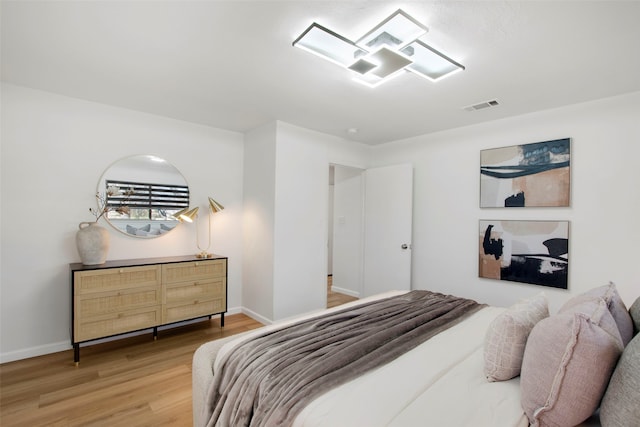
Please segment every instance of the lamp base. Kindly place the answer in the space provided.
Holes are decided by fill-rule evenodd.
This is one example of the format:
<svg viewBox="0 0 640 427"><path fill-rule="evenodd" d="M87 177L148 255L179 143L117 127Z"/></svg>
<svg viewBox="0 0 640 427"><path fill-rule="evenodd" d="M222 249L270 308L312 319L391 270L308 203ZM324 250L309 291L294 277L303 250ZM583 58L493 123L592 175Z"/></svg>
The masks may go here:
<svg viewBox="0 0 640 427"><path fill-rule="evenodd" d="M195 255L197 259L198 258L212 258L213 256L214 255L205 251L203 251Z"/></svg>

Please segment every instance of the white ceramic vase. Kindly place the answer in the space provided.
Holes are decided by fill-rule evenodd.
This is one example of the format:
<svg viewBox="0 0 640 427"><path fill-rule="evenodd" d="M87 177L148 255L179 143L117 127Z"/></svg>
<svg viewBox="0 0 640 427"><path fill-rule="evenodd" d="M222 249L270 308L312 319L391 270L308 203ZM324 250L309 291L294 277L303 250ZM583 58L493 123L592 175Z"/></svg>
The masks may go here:
<svg viewBox="0 0 640 427"><path fill-rule="evenodd" d="M88 265L95 265L105 263L109 248L110 240L109 232L104 228L95 222L80 222L79 229L76 234L76 241L77 249L83 264Z"/></svg>

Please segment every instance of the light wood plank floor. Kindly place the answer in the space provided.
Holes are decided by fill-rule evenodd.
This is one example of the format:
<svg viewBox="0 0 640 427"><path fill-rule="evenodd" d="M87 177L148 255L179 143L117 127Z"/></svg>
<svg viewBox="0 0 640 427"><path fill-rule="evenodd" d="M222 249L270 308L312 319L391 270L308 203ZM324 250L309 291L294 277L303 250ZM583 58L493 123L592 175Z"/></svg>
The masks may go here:
<svg viewBox="0 0 640 427"><path fill-rule="evenodd" d="M191 366L193 351L205 342L260 327L260 323L242 314L225 316L225 327L220 329L219 318L192 324L159 332L159 339L153 342L151 333L81 348L80 366L75 366L71 350L0 365L0 423L1 427L22 426L166 426L190 426L192 422L191 381ZM337 305L355 298L332 292L328 296L328 305Z"/></svg>
<svg viewBox="0 0 640 427"><path fill-rule="evenodd" d="M327 287L328 285L327 294L327 308L329 308L349 302L357 300L357 298L340 293L331 291L332 281L332 276L328 276L328 280Z"/></svg>

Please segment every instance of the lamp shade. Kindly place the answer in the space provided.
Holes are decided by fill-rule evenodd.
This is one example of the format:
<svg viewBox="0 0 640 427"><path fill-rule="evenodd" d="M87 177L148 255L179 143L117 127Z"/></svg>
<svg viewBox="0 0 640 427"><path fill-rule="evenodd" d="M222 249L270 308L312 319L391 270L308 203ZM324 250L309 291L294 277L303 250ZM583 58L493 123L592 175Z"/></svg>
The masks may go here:
<svg viewBox="0 0 640 427"><path fill-rule="evenodd" d="M224 206L219 203L212 198L210 197L208 198L209 202L209 206L211 210L212 213L216 213L224 209Z"/></svg>
<svg viewBox="0 0 640 427"><path fill-rule="evenodd" d="M189 209L188 205L187 207L180 210L174 213L173 216L175 219L181 222L182 222L181 215L185 213L189 210Z"/></svg>
<svg viewBox="0 0 640 427"><path fill-rule="evenodd" d="M196 207L183 213L178 216L181 221L185 221L190 223L193 222L193 221L196 216L199 209L199 207Z"/></svg>

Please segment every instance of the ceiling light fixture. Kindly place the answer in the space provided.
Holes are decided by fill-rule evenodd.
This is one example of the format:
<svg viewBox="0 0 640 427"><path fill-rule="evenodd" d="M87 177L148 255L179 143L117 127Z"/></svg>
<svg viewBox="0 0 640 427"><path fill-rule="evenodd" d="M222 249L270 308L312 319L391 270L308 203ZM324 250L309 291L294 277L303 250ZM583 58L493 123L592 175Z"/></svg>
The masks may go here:
<svg viewBox="0 0 640 427"><path fill-rule="evenodd" d="M428 32L428 28L400 9L399 9L358 40L354 42L323 26L314 22L294 41L293 45L323 58L352 71L356 81L374 87L408 70L432 81L436 81L457 71L464 70L464 66L418 39Z"/></svg>

